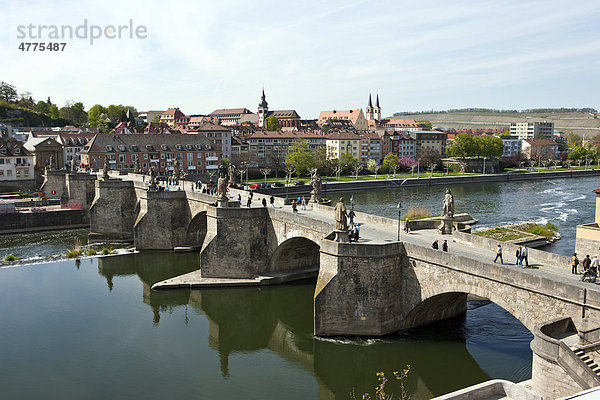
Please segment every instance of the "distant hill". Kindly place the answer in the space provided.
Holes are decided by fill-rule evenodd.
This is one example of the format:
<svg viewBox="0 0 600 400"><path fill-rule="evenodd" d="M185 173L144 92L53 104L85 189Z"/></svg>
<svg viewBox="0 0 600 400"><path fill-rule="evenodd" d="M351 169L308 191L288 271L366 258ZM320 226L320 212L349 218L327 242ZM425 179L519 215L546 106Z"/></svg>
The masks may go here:
<svg viewBox="0 0 600 400"><path fill-rule="evenodd" d="M0 124L7 124L19 127L44 126L50 127L53 126L64 126L68 125L68 121L61 118L52 118L47 115L19 107L12 104L0 103Z"/></svg>
<svg viewBox="0 0 600 400"><path fill-rule="evenodd" d="M520 111L512 110L466 109L442 111L416 112L403 112L395 113L393 117L399 117L407 119L424 120L430 121L432 125L444 128L465 129L490 128L508 128L512 122L528 122L543 121L554 122L556 129L567 133L571 132L586 137L592 137L600 134L600 116L597 110L591 108L575 109L560 108L562 109L546 109L524 110Z"/></svg>

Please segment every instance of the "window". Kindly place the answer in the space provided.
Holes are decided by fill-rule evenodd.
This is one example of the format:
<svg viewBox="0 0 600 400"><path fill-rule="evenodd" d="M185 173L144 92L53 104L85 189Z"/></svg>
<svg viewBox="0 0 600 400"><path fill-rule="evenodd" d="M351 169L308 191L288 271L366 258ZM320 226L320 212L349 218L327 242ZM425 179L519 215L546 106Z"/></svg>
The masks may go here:
<svg viewBox="0 0 600 400"><path fill-rule="evenodd" d="M164 168L165 166L165 162L161 162L161 167Z"/></svg>
<svg viewBox="0 0 600 400"><path fill-rule="evenodd" d="M193 165L193 160L188 160L187 162L187 166L190 167L194 166Z"/></svg>
<svg viewBox="0 0 600 400"><path fill-rule="evenodd" d="M142 168L145 169L147 168L147 163L143 162L145 163L142 163Z"/></svg>
<svg viewBox="0 0 600 400"><path fill-rule="evenodd" d="M119 145L119 150L122 152L126 151L126 147L123 145Z"/></svg>
<svg viewBox="0 0 600 400"><path fill-rule="evenodd" d="M148 159L148 155L146 152L143 156L143 157L146 161Z"/></svg>
<svg viewBox="0 0 600 400"><path fill-rule="evenodd" d="M165 154L163 153L161 153L160 156L161 159L165 159Z"/></svg>
<svg viewBox="0 0 600 400"><path fill-rule="evenodd" d="M202 166L202 161L198 160L197 163L198 166Z"/></svg>
<svg viewBox="0 0 600 400"><path fill-rule="evenodd" d="M187 153L187 159L188 161L193 160L194 156L193 153Z"/></svg>
<svg viewBox="0 0 600 400"><path fill-rule="evenodd" d="M126 155L124 154L119 154L119 162L121 163L125 163L126 161Z"/></svg>

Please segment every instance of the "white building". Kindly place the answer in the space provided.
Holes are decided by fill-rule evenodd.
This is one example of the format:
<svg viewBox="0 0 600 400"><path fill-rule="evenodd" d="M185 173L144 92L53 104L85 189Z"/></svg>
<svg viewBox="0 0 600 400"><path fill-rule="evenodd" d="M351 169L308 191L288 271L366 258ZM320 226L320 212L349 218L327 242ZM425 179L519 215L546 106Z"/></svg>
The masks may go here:
<svg viewBox="0 0 600 400"><path fill-rule="evenodd" d="M537 138L541 136L550 139L552 139L554 132L554 122L527 122L511 123L510 130L510 136L516 136L521 140Z"/></svg>
<svg viewBox="0 0 600 400"><path fill-rule="evenodd" d="M503 141L504 149L502 157L511 157L519 153L522 153L522 145L523 141L516 136L512 135L506 135L502 136L497 136Z"/></svg>
<svg viewBox="0 0 600 400"><path fill-rule="evenodd" d="M0 137L0 181L27 180L34 179L34 169L33 154L26 150L22 143L13 138L4 137Z"/></svg>

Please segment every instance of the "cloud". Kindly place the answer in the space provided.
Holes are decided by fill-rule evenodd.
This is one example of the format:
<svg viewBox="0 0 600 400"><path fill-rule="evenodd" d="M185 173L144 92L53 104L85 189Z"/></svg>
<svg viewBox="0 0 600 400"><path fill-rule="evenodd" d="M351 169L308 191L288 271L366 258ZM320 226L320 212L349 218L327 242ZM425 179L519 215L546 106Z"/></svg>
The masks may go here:
<svg viewBox="0 0 600 400"><path fill-rule="evenodd" d="M7 29L0 34L0 51L11 61L0 64L0 79L14 83L21 91L30 90L36 98L52 97L53 101L82 100L85 105L119 103L135 105L139 109L158 109L178 105L185 113L206 113L221 107L256 107L262 85L266 86L270 107L296 108L303 117L316 117L320 109L364 107L368 91L379 92L390 110L425 108L453 108L461 92L470 94L472 103L493 106L494 98L477 92L482 87L495 95L499 104L519 92L519 86L527 82L526 107L544 106L545 97L534 98L535 88L555 87L567 100L573 97L560 82L569 79L571 90L579 89L578 98L592 106L598 106L593 86L583 80L595 72L599 60L600 29L596 22L600 14L600 5L592 1L501 1L487 2L464 0L452 1L309 1L296 3L267 1L249 2L239 1L200 2L188 0L165 2L123 2L108 0L91 5L72 0L62 2L9 0L6 14L0 20ZM27 53L17 51L16 24L80 24L85 18L96 24L117 24L132 20L149 28L146 40L105 40L90 46L84 41L68 42L65 53ZM575 70L581 79L572 75Z"/></svg>

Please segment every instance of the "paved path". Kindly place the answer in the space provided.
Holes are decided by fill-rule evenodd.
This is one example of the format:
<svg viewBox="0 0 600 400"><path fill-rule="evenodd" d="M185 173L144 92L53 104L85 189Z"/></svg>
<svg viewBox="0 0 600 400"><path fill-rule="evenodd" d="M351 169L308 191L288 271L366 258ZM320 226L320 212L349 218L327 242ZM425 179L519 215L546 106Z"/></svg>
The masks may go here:
<svg viewBox="0 0 600 400"><path fill-rule="evenodd" d="M430 247L434 240L439 240L440 248L443 241L448 239L449 253L457 254L466 257L479 260L483 263L492 263L495 256L494 252L476 247L469 243L454 242L453 235L440 235L437 230L417 230L409 233L401 232L401 241L416 244L421 246ZM504 265L530 274L553 278L562 282L566 282L591 289L597 289L596 285L589 283L581 282L581 275L572 275L570 265L559 266L544 264L536 261L534 257L529 257L530 268L521 269L515 265L515 256L511 254L504 254ZM370 224L363 224L358 220L360 227L360 238L359 243L371 243L375 244L388 243L397 241L397 228L386 226ZM334 218L333 211L313 210L309 208L303 210L299 206L297 216L333 222ZM267 200L269 196L256 193L253 198L252 207L262 207L261 200L264 196ZM291 206L277 207L279 209L293 214Z"/></svg>
<svg viewBox="0 0 600 400"><path fill-rule="evenodd" d="M496 253L479 248L467 243L454 242L454 238L450 235L441 235L435 230L419 230L409 233L401 232L401 241L428 247L437 239L441 247L442 240L448 240L449 246L449 253L456 254L477 260L483 263L492 263ZM566 282L591 289L597 289L596 285L580 281L581 275L574 275L570 273L571 269L569 265L559 266L545 264L538 262L531 255L529 259L531 268L521 269L521 271L531 274L552 278L562 282ZM360 227L360 238L359 243L371 243L375 244L388 243L397 241L397 228L386 226L362 223L358 220ZM333 211L329 212L322 210L314 210L309 207L305 211L299 206L297 215L319 220L333 222L334 218ZM270 195L261 194L255 192L252 201L252 208L262 208L262 198L267 199L267 207ZM515 270L519 268L514 264L515 258L513 254L504 254L504 265ZM281 210L293 213L291 206L275 206ZM246 203L247 195L242 197L242 205ZM230 196L232 200L237 200L237 196ZM172 186L170 190L176 190L176 186Z"/></svg>

